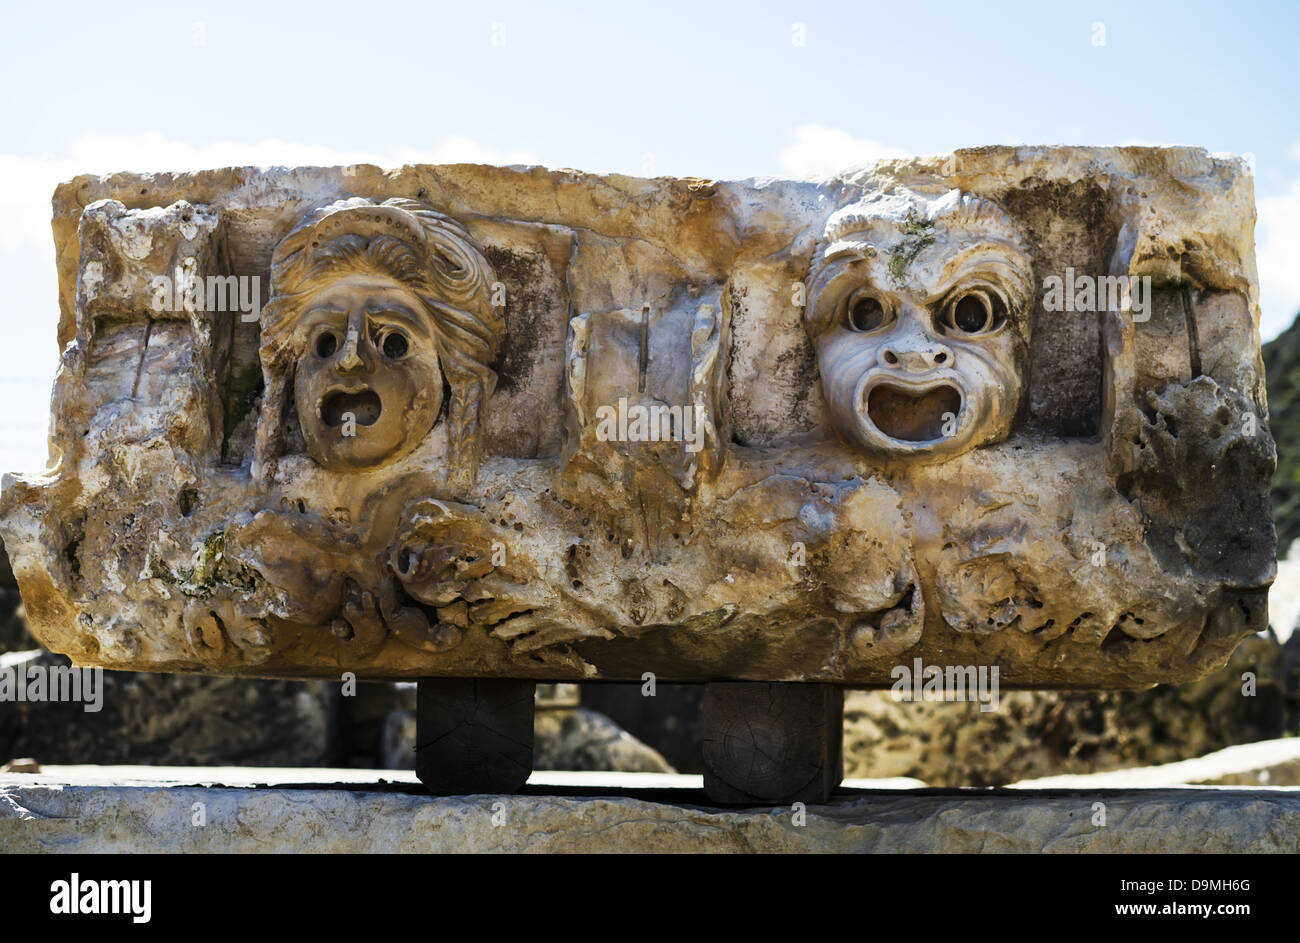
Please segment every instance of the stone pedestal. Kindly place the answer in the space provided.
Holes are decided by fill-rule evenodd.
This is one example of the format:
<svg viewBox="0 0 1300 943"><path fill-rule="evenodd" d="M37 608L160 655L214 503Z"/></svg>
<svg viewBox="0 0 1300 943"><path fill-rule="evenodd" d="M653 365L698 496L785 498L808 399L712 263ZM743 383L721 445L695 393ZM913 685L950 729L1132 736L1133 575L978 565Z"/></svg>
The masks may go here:
<svg viewBox="0 0 1300 943"><path fill-rule="evenodd" d="M514 793L526 782L532 771L534 719L534 686L533 682L501 679L473 680L424 679L418 682L416 772L421 782L432 792L442 794Z"/></svg>
<svg viewBox="0 0 1300 943"><path fill-rule="evenodd" d="M837 686L813 684L736 682L706 684L702 716L705 790L712 801L724 804L825 803L843 777L842 750L843 693Z"/></svg>

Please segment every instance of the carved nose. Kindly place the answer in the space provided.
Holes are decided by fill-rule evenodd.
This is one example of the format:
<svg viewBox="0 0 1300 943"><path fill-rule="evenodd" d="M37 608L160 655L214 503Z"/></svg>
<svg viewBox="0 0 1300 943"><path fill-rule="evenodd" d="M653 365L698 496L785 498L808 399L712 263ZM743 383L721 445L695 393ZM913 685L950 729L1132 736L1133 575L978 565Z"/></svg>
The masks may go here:
<svg viewBox="0 0 1300 943"><path fill-rule="evenodd" d="M359 334L355 327L349 327L346 334L345 339L336 361L337 369L344 373L354 373L366 365L359 352Z"/></svg>
<svg viewBox="0 0 1300 943"><path fill-rule="evenodd" d="M953 362L953 353L949 347L930 338L907 337L882 345L877 362L884 366L900 368L908 372L923 372L943 367L951 367Z"/></svg>

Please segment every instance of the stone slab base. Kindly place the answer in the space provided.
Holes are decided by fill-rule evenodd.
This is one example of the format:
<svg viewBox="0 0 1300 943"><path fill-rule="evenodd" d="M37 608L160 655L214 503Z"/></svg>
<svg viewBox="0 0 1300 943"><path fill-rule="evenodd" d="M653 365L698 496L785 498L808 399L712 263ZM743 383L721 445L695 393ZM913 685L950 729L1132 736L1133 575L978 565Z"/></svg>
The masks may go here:
<svg viewBox="0 0 1300 943"><path fill-rule="evenodd" d="M7 852L836 852L1300 852L1300 788L1195 787L1150 789L948 790L845 788L828 804L791 808L718 809L708 807L697 778L635 774L633 781L603 773L551 786L532 780L521 795L507 796L429 797L401 773L353 770L345 783L330 770L171 770L148 772L66 770L0 775L0 850ZM1098 825L1098 803L1104 803L1105 826Z"/></svg>

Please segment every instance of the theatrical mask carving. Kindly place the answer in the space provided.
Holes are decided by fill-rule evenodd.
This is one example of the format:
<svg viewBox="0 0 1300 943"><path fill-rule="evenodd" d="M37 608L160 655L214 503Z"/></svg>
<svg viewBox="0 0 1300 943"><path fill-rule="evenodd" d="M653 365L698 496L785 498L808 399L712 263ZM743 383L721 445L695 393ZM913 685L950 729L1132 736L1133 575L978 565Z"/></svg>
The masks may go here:
<svg viewBox="0 0 1300 943"><path fill-rule="evenodd" d="M272 298L264 313L263 362L270 374L264 419L271 427L263 437L268 443L278 437L292 388L292 405L308 456L325 468L342 472L393 463L421 443L438 420L444 406L444 380L450 389L449 419L453 466L472 469L476 459L477 413L496 380L491 368L504 328L490 301L491 267L461 225L415 201L394 198L378 205L354 198L313 211L276 248L272 270Z"/></svg>
<svg viewBox="0 0 1300 943"><path fill-rule="evenodd" d="M843 208L831 217L813 263L807 323L815 347L823 389L836 429L851 443L878 459L931 460L949 457L1006 438L1021 401L1028 332L1026 309L1032 289L1031 265L1011 220L991 202L952 190L935 200L904 191Z"/></svg>

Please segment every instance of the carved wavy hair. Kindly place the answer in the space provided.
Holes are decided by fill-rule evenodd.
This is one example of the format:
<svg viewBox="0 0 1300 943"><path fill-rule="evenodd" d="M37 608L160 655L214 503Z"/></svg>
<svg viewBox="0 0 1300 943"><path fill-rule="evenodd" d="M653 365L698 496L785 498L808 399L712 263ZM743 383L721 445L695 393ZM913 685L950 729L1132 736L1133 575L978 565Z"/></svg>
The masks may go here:
<svg viewBox="0 0 1300 943"><path fill-rule="evenodd" d="M263 474L284 450L283 434L293 405L289 382L301 353L293 333L305 305L318 290L337 278L354 273L369 273L395 279L420 299L430 320L441 366L451 391L448 420L453 485L459 490L473 483L478 466L482 409L496 385L495 365L506 329L501 311L491 305L491 286L496 278L489 263L461 225L421 202L396 197L379 204L355 197L313 210L278 245L272 258L271 299L262 310L261 357L266 389L257 439L256 464Z"/></svg>
<svg viewBox="0 0 1300 943"><path fill-rule="evenodd" d="M996 204L987 199L954 189L938 197L929 197L907 190L892 191L889 200L852 203L830 215L812 258L808 280L809 302L804 313L808 328L814 339L831 326L831 311L819 302L823 290L842 268L845 260L827 255L840 243L861 232L865 241L874 227L884 222L894 227L913 221L957 228L972 242L981 241L1000 246L1017 264L1006 269L1003 280L1022 338L1028 343L1030 325L1024 314L1032 298L1032 264L1022 236L1012 218Z"/></svg>

